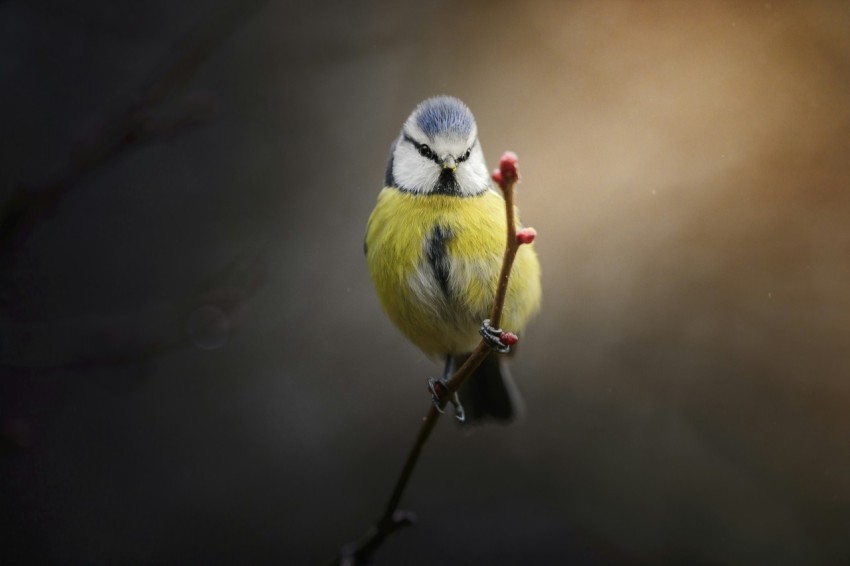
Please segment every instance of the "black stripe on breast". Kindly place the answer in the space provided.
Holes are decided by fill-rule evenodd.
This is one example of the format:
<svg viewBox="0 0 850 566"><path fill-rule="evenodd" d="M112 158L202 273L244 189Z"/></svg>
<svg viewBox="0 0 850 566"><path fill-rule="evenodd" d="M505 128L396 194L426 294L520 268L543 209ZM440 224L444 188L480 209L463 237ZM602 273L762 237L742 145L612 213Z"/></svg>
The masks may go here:
<svg viewBox="0 0 850 566"><path fill-rule="evenodd" d="M432 269L433 274L438 283L443 294L448 298L449 294L449 262L447 245L453 235L448 227L436 225L429 236L426 245L426 253L428 262Z"/></svg>

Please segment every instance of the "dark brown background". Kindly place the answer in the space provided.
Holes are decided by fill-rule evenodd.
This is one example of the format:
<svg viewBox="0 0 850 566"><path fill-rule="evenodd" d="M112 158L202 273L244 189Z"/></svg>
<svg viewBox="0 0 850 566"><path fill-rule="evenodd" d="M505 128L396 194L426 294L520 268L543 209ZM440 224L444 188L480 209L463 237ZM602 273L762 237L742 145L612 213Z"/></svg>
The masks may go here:
<svg viewBox="0 0 850 566"><path fill-rule="evenodd" d="M544 275L544 311L532 324L513 366L529 409L524 422L467 433L441 422L404 499L422 524L393 538L378 554L378 564L592 564L660 562L699 564L837 564L850 562L850 157L850 8L846 2L418 2L325 2L304 6L272 1L251 16L204 63L186 86L191 100L208 100L221 111L213 121L127 150L97 167L16 238L2 265L0 509L3 563L321 563L363 532L380 509L428 403L423 380L439 370L394 331L374 297L362 255L363 228L381 184L389 144L416 102L446 92L463 98L475 113L490 164L507 148L519 153L524 176L518 199L525 222L537 228ZM48 182L74 149L94 138L172 52L172 44L204 19L212 3L5 1L0 4L0 180L3 196ZM161 111L181 114L181 91Z"/></svg>

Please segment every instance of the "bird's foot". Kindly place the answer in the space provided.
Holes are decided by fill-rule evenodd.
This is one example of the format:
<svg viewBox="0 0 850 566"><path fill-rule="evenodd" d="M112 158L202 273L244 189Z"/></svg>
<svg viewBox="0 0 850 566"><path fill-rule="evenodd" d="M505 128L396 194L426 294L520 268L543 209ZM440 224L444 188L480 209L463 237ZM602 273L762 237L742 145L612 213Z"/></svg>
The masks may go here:
<svg viewBox="0 0 850 566"><path fill-rule="evenodd" d="M441 414L444 413L442 400L449 392L448 382L445 378L437 379L429 377L427 381L432 400L436 408ZM465 411L459 399L457 392L451 394L450 401L454 407L455 415L458 421L465 422Z"/></svg>
<svg viewBox="0 0 850 566"><path fill-rule="evenodd" d="M517 342L517 337L513 333L504 331L493 327L490 323L490 319L485 319L482 323L480 330L481 335L490 348L500 353L506 353L510 351L510 346Z"/></svg>

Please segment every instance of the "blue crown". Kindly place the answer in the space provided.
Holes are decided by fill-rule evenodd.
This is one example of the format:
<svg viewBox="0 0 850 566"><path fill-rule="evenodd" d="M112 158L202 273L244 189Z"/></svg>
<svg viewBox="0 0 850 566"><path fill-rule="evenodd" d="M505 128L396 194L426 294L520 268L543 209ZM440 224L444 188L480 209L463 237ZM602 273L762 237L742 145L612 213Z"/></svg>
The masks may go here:
<svg viewBox="0 0 850 566"><path fill-rule="evenodd" d="M474 127L475 121L470 110L463 102L456 98L448 96L440 96L425 100L418 106L414 113L416 123L427 136L432 139L439 134L451 134L463 138L469 137Z"/></svg>

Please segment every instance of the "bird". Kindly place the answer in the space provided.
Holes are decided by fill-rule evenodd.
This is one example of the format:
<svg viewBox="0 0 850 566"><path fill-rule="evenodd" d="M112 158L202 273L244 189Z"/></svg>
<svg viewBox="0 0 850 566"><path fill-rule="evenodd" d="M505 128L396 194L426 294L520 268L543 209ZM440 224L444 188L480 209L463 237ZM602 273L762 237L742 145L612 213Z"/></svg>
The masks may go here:
<svg viewBox="0 0 850 566"><path fill-rule="evenodd" d="M406 119L397 138L392 142L383 185L367 224L364 247L369 272L382 308L401 333L431 359L443 362L443 383L459 367L481 340L481 327L492 309L506 243L506 220L504 196L494 188L479 139L476 121L468 106L453 96L436 96L420 102ZM493 421L507 423L523 412L522 399L502 357L492 351L460 390L455 406L457 419L465 423ZM532 245L520 245L509 281L501 322L502 328L521 335L530 319L539 311L541 300L541 272L538 257ZM489 334L502 331L482 326Z"/></svg>

